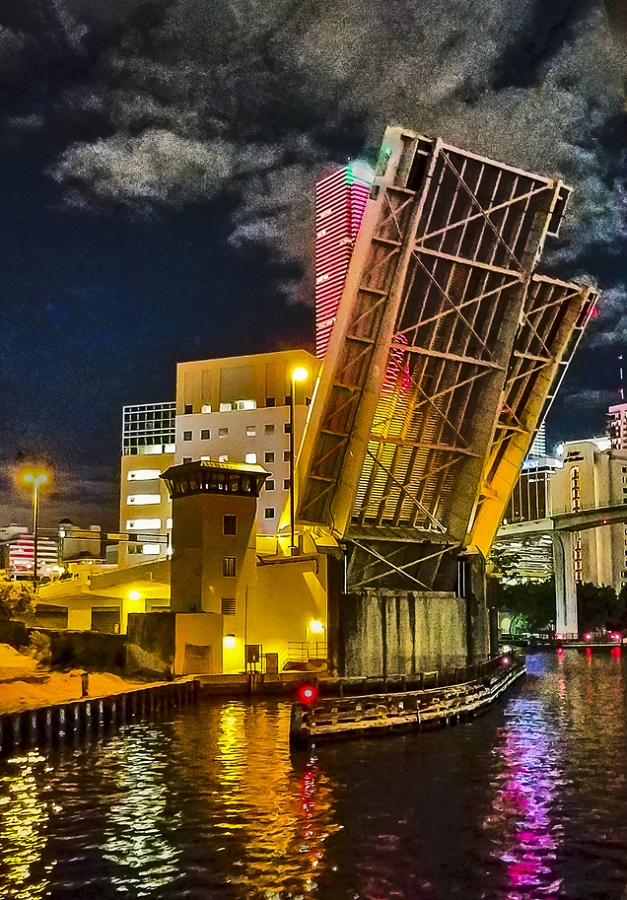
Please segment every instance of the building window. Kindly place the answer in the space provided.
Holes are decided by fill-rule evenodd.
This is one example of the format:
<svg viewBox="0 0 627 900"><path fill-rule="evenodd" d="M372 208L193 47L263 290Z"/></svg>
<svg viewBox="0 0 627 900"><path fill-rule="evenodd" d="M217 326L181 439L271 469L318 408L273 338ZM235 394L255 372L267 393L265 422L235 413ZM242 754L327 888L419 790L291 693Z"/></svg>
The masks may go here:
<svg viewBox="0 0 627 900"><path fill-rule="evenodd" d="M257 457L256 453L253 452L245 454L245 462L248 464L256 464L257 462Z"/></svg>
<svg viewBox="0 0 627 900"><path fill-rule="evenodd" d="M223 437L227 437L229 433L228 427L223 427L225 428L219 428L218 432L218 436L221 438Z"/></svg>
<svg viewBox="0 0 627 900"><path fill-rule="evenodd" d="M268 491L274 491L275 487L275 481L273 480L267 480L265 484L265 490Z"/></svg>
<svg viewBox="0 0 627 900"><path fill-rule="evenodd" d="M246 429L246 436L248 437L252 437L256 435L256 427L254 426L247 426Z"/></svg>
<svg viewBox="0 0 627 900"><path fill-rule="evenodd" d="M132 481L140 481L158 479L161 473L161 469L140 469L138 470L132 470L128 472L127 480Z"/></svg>
<svg viewBox="0 0 627 900"><path fill-rule="evenodd" d="M575 512L581 510L580 491L580 471L578 466L573 466L570 471L571 483L571 509Z"/></svg>
<svg viewBox="0 0 627 900"><path fill-rule="evenodd" d="M308 408L311 404L311 397L306 397L305 400L306 405Z"/></svg>
<svg viewBox="0 0 627 900"><path fill-rule="evenodd" d="M283 458L285 462L289 462L291 457L290 452L289 450L283 452Z"/></svg>
<svg viewBox="0 0 627 900"><path fill-rule="evenodd" d="M222 615L236 615L236 598L221 598L221 611Z"/></svg>
<svg viewBox="0 0 627 900"><path fill-rule="evenodd" d="M290 479L284 479L283 486L284 490L289 490L290 488Z"/></svg>
<svg viewBox="0 0 627 900"><path fill-rule="evenodd" d="M183 441L191 441L192 439L192 432L190 431L184 431L183 434Z"/></svg>
<svg viewBox="0 0 627 900"><path fill-rule="evenodd" d="M193 404L185 404L184 409L184 414L192 414L193 412Z"/></svg>
<svg viewBox="0 0 627 900"><path fill-rule="evenodd" d="M236 577L236 557L223 557L223 577Z"/></svg>
<svg viewBox="0 0 627 900"><path fill-rule="evenodd" d="M290 423L288 422L289 423L284 423L284 432L285 434L289 434L290 432Z"/></svg>
<svg viewBox="0 0 627 900"><path fill-rule="evenodd" d="M285 395L285 406L290 405L291 400L291 396L289 395Z"/></svg>
<svg viewBox="0 0 627 900"><path fill-rule="evenodd" d="M264 518L267 519L273 519L275 516L275 509L273 508L265 508L264 511Z"/></svg>
<svg viewBox="0 0 627 900"><path fill-rule="evenodd" d="M275 425L273 424L266 424L264 428L265 434L267 435L276 433L275 432Z"/></svg>
<svg viewBox="0 0 627 900"><path fill-rule="evenodd" d="M228 535L237 535L237 517L234 515L224 515L223 520L223 534Z"/></svg>
<svg viewBox="0 0 627 900"><path fill-rule="evenodd" d="M274 407L275 405L275 398L273 397L267 397L266 400L266 407Z"/></svg>
<svg viewBox="0 0 627 900"><path fill-rule="evenodd" d="M201 407L201 411L203 414L207 414L212 412L212 409L211 405L207 404L203 404Z"/></svg>
<svg viewBox="0 0 627 900"><path fill-rule="evenodd" d="M226 455L221 455L218 457L218 461L221 462L228 462L229 460L229 456L225 454Z"/></svg>
<svg viewBox="0 0 627 900"><path fill-rule="evenodd" d="M201 440L209 440L210 438L210 429L205 429L201 430Z"/></svg>
<svg viewBox="0 0 627 900"><path fill-rule="evenodd" d="M273 463L275 459L275 455L274 452L265 452L264 455L264 462L267 463Z"/></svg>
<svg viewBox="0 0 627 900"><path fill-rule="evenodd" d="M153 505L161 503L161 498L160 494L136 494L127 496L127 505Z"/></svg>
<svg viewBox="0 0 627 900"><path fill-rule="evenodd" d="M141 518L139 519L127 520L126 525L126 530L133 532L148 530L152 531L156 530L158 531L161 527L161 518Z"/></svg>
<svg viewBox="0 0 627 900"><path fill-rule="evenodd" d="M189 463L192 461L192 457L183 457L183 461L182 459L183 464Z"/></svg>

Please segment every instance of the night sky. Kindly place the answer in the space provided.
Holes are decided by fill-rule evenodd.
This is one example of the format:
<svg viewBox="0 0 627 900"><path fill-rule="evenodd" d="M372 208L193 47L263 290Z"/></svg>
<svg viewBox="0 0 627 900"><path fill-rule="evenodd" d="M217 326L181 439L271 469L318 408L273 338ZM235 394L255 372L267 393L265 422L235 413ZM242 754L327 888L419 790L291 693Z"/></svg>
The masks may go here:
<svg viewBox="0 0 627 900"><path fill-rule="evenodd" d="M561 278L588 277L603 290L603 302L548 420L550 442L602 433L607 404L617 399L617 355L627 348L626 159L627 28L621 0L475 0L344 0L340 3L300 0L26 0L0 2L0 524L29 521L30 496L12 485L16 462L33 456L47 459L56 472L54 490L43 499L42 524L53 524L66 514L79 523L116 527L122 405L174 399L175 362L301 346L313 349L313 191L316 178L351 156L374 160L386 123L401 124L508 163L565 179L575 191L559 241L552 241L542 271Z"/></svg>

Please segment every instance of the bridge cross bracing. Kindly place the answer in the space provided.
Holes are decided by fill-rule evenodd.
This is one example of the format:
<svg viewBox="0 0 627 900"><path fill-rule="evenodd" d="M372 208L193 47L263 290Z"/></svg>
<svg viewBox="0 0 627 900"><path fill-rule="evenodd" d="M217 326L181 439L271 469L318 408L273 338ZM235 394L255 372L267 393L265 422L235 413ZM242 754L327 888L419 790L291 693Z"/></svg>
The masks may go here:
<svg viewBox="0 0 627 900"><path fill-rule="evenodd" d="M369 557L385 556L373 541L413 543L408 559L387 568L433 588L445 553L472 544L487 553L522 462L559 375L569 359L594 301L591 290L534 275L546 235L555 233L569 192L561 182L524 172L401 129L387 129L374 184L349 267L344 292L317 387L298 464L298 521L329 527L341 540L356 541ZM359 571L358 584L380 577L382 561L378 570L371 572L372 560Z"/></svg>

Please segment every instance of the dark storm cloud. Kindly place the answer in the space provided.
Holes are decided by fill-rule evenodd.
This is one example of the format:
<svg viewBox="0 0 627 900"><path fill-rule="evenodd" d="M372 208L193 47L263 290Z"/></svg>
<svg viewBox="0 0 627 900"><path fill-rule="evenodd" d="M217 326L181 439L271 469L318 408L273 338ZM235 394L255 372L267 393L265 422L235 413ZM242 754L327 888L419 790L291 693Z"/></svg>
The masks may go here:
<svg viewBox="0 0 627 900"><path fill-rule="evenodd" d="M372 155L388 122L400 123L517 165L564 177L575 189L571 213L551 262L560 274L575 275L587 267L603 286L614 286L626 275L616 257L625 235L624 155L626 55L623 40L625 18L619 0L554 0L480 0L345 0L340 4L322 4L317 0L160 0L156 2L41 0L35 12L16 16L0 34L0 65L13 80L20 72L31 88L5 122L5 130L23 141L43 130L52 149L46 171L59 184L61 202L71 209L99 211L123 208L142 217L227 195L233 205L229 238L237 247L250 243L268 245L275 254L308 270L311 264L311 193L315 179L329 164L360 152ZM598 322L608 335L613 322L606 317ZM608 264L595 268L594 258L604 258Z"/></svg>

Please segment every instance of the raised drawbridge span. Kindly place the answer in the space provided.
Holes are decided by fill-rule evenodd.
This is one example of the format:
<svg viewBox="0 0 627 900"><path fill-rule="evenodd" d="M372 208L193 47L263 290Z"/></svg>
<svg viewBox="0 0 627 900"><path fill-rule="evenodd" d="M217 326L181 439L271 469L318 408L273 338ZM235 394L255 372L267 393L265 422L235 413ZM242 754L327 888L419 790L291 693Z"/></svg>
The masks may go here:
<svg viewBox="0 0 627 900"><path fill-rule="evenodd" d="M518 170L402 128L388 128L313 401L296 469L297 521L327 528L348 548L346 592L375 588L452 591L458 582L459 557L467 552L487 556L526 453L556 391L596 303L596 294L589 286L561 282L536 273L547 235L556 235L570 191L561 181Z"/></svg>

